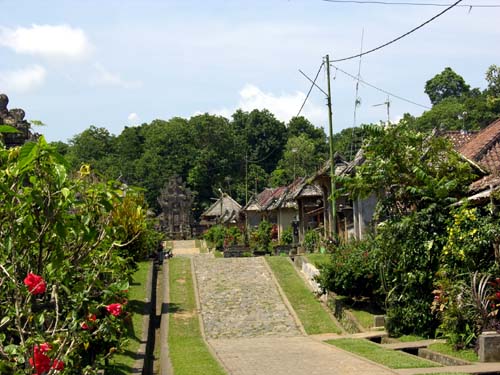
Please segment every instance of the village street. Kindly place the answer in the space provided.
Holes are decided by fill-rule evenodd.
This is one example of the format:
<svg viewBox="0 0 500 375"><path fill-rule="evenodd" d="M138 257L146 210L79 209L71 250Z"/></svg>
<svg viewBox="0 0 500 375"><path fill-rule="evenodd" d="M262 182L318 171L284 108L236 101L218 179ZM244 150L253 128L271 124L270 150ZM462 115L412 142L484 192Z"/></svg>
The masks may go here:
<svg viewBox="0 0 500 375"><path fill-rule="evenodd" d="M317 375L348 374L395 374L392 371L312 338L305 335L301 325L282 292L263 258L213 258L211 254L198 254L193 241L174 241L174 257L185 256L191 257L197 286L197 295L205 338L212 351L230 374L239 375L285 375L313 374Z"/></svg>

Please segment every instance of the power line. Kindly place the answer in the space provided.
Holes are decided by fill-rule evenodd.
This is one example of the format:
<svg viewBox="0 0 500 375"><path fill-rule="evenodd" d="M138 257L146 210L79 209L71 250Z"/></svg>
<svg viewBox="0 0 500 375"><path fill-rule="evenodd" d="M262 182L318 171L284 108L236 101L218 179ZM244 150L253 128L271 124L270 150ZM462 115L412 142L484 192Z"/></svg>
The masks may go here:
<svg viewBox="0 0 500 375"><path fill-rule="evenodd" d="M435 3L426 3L404 2L378 1L371 0L322 0L326 2L337 3L352 3L357 4L380 5L387 5L410 6L418 6L441 7L447 7L451 4ZM474 8L500 8L500 4L479 4L475 5L469 4L461 4L455 6L459 7Z"/></svg>
<svg viewBox="0 0 500 375"><path fill-rule="evenodd" d="M317 87L324 95L328 96L328 94L310 78L301 70L299 68L299 72L307 79L311 82L313 86Z"/></svg>
<svg viewBox="0 0 500 375"><path fill-rule="evenodd" d="M344 74L370 87L386 94L390 96L409 103L426 109L432 109L428 106L417 103L413 101L392 93L386 90L380 88L374 85L367 82L362 79L351 74L332 64L329 64L339 71Z"/></svg>
<svg viewBox="0 0 500 375"><path fill-rule="evenodd" d="M315 77L302 105L296 116L297 117L299 116L307 101L312 90L316 84L317 83L315 83L319 75L324 64L324 62L322 62Z"/></svg>
<svg viewBox="0 0 500 375"><path fill-rule="evenodd" d="M448 7L439 13L423 23L409 31L394 39L386 43L365 52L344 58L332 60L331 62L337 62L349 60L366 55L381 49L400 40L418 30L439 17L457 5L464 0L458 0L453 4Z"/></svg>

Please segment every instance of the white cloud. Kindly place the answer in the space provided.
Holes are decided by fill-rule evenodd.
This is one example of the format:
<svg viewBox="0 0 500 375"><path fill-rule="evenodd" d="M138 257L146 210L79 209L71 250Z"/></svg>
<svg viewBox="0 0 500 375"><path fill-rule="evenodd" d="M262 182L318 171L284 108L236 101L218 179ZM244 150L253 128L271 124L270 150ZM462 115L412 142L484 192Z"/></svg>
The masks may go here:
<svg viewBox="0 0 500 375"><path fill-rule="evenodd" d="M135 88L142 86L142 82L138 81L128 81L123 79L119 74L113 73L109 71L103 66L99 63L95 63L94 66L95 71L94 75L91 80L91 84L95 86L112 86L124 88L126 89Z"/></svg>
<svg viewBox="0 0 500 375"><path fill-rule="evenodd" d="M130 113L127 118L128 118L129 123L136 124L138 124L140 121L140 117L136 114L138 113Z"/></svg>
<svg viewBox="0 0 500 375"><path fill-rule="evenodd" d="M255 109L267 109L276 116L276 118L287 123L292 117L296 116L306 97L305 93L298 91L292 94L286 93L282 93L278 95L268 92L264 92L256 86L251 84L246 84L239 93L239 104L233 108L224 108L209 112L229 118L234 113L236 109L241 109L245 111L251 111ZM309 98L300 115L307 118L317 126L323 126L327 118L327 113L326 108L321 107L312 102Z"/></svg>
<svg viewBox="0 0 500 375"><path fill-rule="evenodd" d="M41 66L35 65L25 68L16 70L0 72L0 92L4 91L5 92L13 91L20 92L27 92L35 89L41 86L45 80L46 74L46 70Z"/></svg>
<svg viewBox="0 0 500 375"><path fill-rule="evenodd" d="M4 46L13 49L16 53L23 54L39 55L45 57L52 58L81 59L87 56L92 49L92 47L85 33L82 29L76 28L66 25L38 25L34 24L30 28L20 27L15 29L5 28L0 28L0 46Z"/></svg>

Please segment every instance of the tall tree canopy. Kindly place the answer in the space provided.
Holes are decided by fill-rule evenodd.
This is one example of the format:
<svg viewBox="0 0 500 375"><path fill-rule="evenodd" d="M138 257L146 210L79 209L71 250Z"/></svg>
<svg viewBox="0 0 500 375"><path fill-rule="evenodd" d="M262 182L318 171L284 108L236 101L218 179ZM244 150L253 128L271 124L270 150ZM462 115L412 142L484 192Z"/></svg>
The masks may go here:
<svg viewBox="0 0 500 375"><path fill-rule="evenodd" d="M426 82L425 88L425 92L429 97L432 104L436 104L449 97L459 97L465 94L469 91L470 87L461 76L454 72L450 67L446 67L443 71Z"/></svg>

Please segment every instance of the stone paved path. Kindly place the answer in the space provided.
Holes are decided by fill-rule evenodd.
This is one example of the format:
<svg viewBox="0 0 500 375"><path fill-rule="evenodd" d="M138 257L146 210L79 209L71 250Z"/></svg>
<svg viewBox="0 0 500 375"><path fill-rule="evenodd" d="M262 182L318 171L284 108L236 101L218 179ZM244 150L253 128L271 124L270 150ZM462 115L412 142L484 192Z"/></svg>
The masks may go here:
<svg viewBox="0 0 500 375"><path fill-rule="evenodd" d="M290 313L283 302L263 258L221 258L195 257L194 262L201 307L201 313L207 338L230 338L264 336L294 336L301 334Z"/></svg>
<svg viewBox="0 0 500 375"><path fill-rule="evenodd" d="M373 363L359 358L332 346L302 335L281 297L271 274L263 258L239 258L219 259L198 256L193 258L200 302L201 313L206 337L209 344L230 375L333 375L362 374L387 375L396 373Z"/></svg>
<svg viewBox="0 0 500 375"><path fill-rule="evenodd" d="M314 341L307 337L273 337L268 338L233 339L209 340L210 344L231 374L236 375L349 375L359 374L378 375L387 375L395 373L373 363L360 359L341 350L324 343Z"/></svg>

